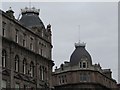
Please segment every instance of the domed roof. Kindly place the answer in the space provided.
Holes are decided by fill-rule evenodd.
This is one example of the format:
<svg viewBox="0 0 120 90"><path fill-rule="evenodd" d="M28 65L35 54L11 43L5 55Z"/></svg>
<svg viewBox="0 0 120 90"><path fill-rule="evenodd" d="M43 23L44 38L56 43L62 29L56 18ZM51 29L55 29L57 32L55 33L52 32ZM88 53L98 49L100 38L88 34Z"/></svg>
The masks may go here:
<svg viewBox="0 0 120 90"><path fill-rule="evenodd" d="M79 43L81 42L75 44L75 46L76 48L72 54L70 58L70 65L72 66L78 64L81 60L83 58L87 58L87 61L88 59L91 65L92 63L91 56L90 55L86 49L85 48L85 43Z"/></svg>
<svg viewBox="0 0 120 90"><path fill-rule="evenodd" d="M24 25L27 27L36 27L45 28L44 24L43 23L39 17L39 9L35 9L33 6L33 8L29 8L25 7L27 8L21 10L22 12L22 16L20 20L19 21Z"/></svg>

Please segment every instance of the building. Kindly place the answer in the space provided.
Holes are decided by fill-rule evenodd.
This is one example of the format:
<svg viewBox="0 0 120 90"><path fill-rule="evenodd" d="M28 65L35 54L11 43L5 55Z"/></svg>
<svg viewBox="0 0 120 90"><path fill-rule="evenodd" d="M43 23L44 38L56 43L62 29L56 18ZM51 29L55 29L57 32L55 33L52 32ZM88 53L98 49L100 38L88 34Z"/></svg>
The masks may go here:
<svg viewBox="0 0 120 90"><path fill-rule="evenodd" d="M118 88L118 90L120 90L120 84L117 84Z"/></svg>
<svg viewBox="0 0 120 90"><path fill-rule="evenodd" d="M70 61L65 61L64 64L61 64L60 68L58 68L56 67L55 71L54 71L52 76L53 80L53 87L56 89L65 88L69 88L70 90L70 88L77 90L75 89L80 88L87 90L85 89L90 90L88 89L96 90L100 89L101 90L111 90L113 88L117 88L117 84L115 80L112 77L112 71L109 69L102 69L102 68L98 62L98 64L94 64L93 66L92 61L91 55L88 52L85 47L86 44L85 43L81 43L79 42L75 44L75 49L70 58Z"/></svg>
<svg viewBox="0 0 120 90"><path fill-rule="evenodd" d="M39 12L40 10L33 7L31 8L27 8L26 6L26 8L21 10L21 17L19 20L15 19L14 15L14 11L10 8L9 10L5 12L1 10L0 11L0 16L2 19L2 36L1 34L2 40L2 65L0 65L2 69L2 79L1 84L2 82L2 87L0 88L25 88L23 89L30 88L32 89L37 88L50 88L51 86L51 80L52 68L54 64L51 58L52 45L51 40L52 33L51 32L51 26L50 24L45 27L39 16Z"/></svg>

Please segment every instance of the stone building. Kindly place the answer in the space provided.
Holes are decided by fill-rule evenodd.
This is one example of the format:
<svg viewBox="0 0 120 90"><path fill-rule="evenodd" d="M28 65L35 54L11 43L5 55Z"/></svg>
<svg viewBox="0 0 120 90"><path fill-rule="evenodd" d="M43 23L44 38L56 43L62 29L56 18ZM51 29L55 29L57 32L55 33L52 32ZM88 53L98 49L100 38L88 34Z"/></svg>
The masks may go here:
<svg viewBox="0 0 120 90"><path fill-rule="evenodd" d="M53 86L55 89L64 88L70 88L68 89L72 88L76 90L78 88L86 89L89 90L89 89L96 90L100 89L101 90L111 90L111 88L117 88L117 84L115 80L112 77L112 71L109 69L102 69L102 68L98 62L98 64L94 64L93 66L92 61L91 55L88 52L85 47L85 43L81 43L79 42L75 44L75 49L70 58L70 62L66 61L65 60L64 64L61 64L60 68L58 68L56 67L55 71L54 71L52 76L53 80Z"/></svg>
<svg viewBox="0 0 120 90"><path fill-rule="evenodd" d="M1 19L2 25L1 24L2 30L2 36L1 34L2 40L2 65L0 65L2 68L2 78L1 82L2 88L25 88L23 89L30 88L32 89L37 88L46 88L51 87L51 80L52 68L54 64L52 60L51 59L52 44L51 41L51 26L50 24L45 27L39 16L39 12L40 10L33 7L34 8L29 8L25 7L27 8L21 10L21 17L19 20L15 19L14 15L14 11L10 8L9 10L5 12L1 10L0 11L0 17L2 17L2 21Z"/></svg>

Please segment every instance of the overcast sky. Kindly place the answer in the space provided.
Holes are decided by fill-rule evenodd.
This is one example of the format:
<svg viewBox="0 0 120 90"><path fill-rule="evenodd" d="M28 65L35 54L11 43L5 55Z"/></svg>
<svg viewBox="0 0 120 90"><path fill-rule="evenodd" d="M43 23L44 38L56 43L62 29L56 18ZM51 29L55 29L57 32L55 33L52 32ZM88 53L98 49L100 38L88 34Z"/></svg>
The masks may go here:
<svg viewBox="0 0 120 90"><path fill-rule="evenodd" d="M90 2L73 2L75 3L66 2L50 3L46 2L46 3L41 2L33 3L32 1L31 6L35 6L35 7L40 9L40 17L43 22L45 26L50 23L52 26L52 35L53 49L52 58L55 62L55 66L58 66L65 61L69 61L71 55L75 48L73 44L79 41L79 35L82 42L86 42L86 48L90 54L92 58L93 64L97 63L101 63L102 68L109 68L112 70L113 74L113 78L117 80L118 81L118 32L118 11L117 2ZM29 5L29 2L23 3L17 2L15 3L11 2L5 2L7 3L2 3L2 10L7 11L11 6L14 11L17 19L20 13L20 9L22 9ZM79 27L78 27L80 24L80 30Z"/></svg>

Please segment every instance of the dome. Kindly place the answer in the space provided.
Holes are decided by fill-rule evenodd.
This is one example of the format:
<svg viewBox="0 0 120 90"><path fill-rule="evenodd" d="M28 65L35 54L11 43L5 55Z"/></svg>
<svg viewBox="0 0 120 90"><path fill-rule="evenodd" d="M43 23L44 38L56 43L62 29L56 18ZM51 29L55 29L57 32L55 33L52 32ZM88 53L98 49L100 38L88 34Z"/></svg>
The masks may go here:
<svg viewBox="0 0 120 90"><path fill-rule="evenodd" d="M83 58L87 58L87 59L90 63L92 66L92 62L91 57L87 50L85 48L85 43L80 43L80 42L76 44L75 45L76 49L75 49L70 58L70 65L72 66L78 64L82 59Z"/></svg>
<svg viewBox="0 0 120 90"><path fill-rule="evenodd" d="M22 16L20 20L19 21L25 26L30 28L33 27L38 27L42 29L42 28L46 28L45 27L43 23L39 17L39 9L35 9L33 6L33 8L29 8L25 7L27 8L21 10L22 14Z"/></svg>

